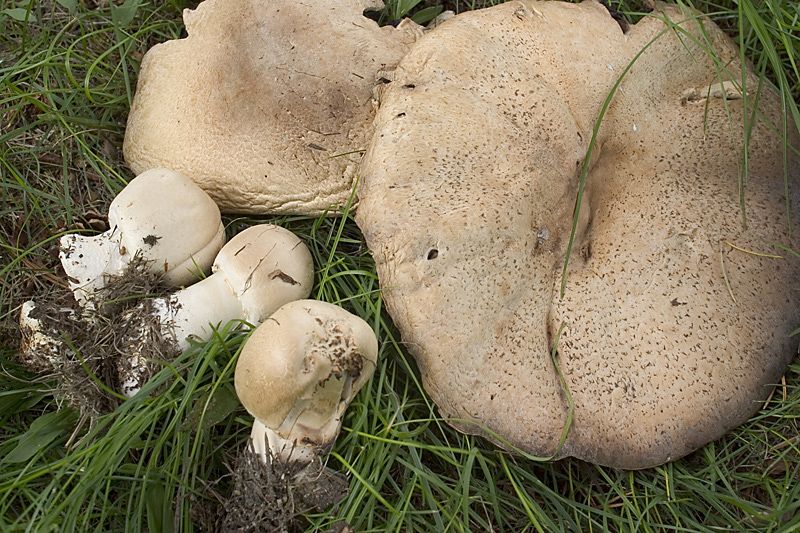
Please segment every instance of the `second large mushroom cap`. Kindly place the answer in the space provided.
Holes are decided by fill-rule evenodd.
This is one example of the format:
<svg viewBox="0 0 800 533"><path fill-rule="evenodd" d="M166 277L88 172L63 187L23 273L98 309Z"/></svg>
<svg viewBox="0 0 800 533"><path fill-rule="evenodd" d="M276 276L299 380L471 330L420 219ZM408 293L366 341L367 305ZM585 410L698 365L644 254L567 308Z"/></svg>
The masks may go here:
<svg viewBox="0 0 800 533"><path fill-rule="evenodd" d="M792 244L800 229L787 223L787 205L797 213L797 194L785 198L780 103L774 91L739 63L739 52L714 24L693 11L665 7L623 32L600 3L517 1L455 17L422 38L401 62L382 98L373 141L364 159L357 220L374 254L385 302L407 345L419 363L425 386L444 414L463 430L490 436L502 445L542 456L572 456L615 467L643 468L681 457L746 420L768 395L794 353L796 342L787 336L800 320L797 294L791 290L799 275L798 260L772 244ZM583 160L590 166L564 298L558 295ZM606 97L614 91L590 157L589 146ZM749 178L740 190L741 161L749 162ZM793 159L789 181L799 176ZM749 139L747 160L740 148Z"/></svg>

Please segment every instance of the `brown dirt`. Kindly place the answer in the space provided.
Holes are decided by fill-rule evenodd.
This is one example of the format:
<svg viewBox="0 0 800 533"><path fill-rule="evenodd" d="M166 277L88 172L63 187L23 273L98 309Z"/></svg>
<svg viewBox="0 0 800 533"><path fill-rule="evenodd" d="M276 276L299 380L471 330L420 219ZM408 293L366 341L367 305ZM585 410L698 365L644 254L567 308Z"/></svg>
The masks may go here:
<svg viewBox="0 0 800 533"><path fill-rule="evenodd" d="M265 464L249 445L240 456L233 473L234 487L230 498L225 506L226 512L219 530L227 532L265 532L288 533L303 529L302 513L321 512L343 499L347 495L348 484L342 475L326 467L318 460L308 465L287 464L269 457Z"/></svg>

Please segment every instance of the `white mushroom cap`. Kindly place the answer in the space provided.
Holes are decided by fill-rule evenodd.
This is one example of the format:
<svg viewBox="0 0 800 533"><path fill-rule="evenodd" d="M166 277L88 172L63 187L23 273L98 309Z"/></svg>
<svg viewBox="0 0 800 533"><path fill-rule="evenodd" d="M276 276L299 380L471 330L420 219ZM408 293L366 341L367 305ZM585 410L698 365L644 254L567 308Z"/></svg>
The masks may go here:
<svg viewBox="0 0 800 533"><path fill-rule="evenodd" d="M299 300L283 306L252 334L240 354L235 373L235 387L241 402L258 423L254 428L254 445L257 451L263 448L263 440L258 440L259 424L265 425L273 454L286 460L307 460L319 450L332 444L340 428L342 415L352 399L373 373L377 361L378 345L374 332L364 320L335 305L313 300Z"/></svg>
<svg viewBox="0 0 800 533"><path fill-rule="evenodd" d="M223 274L231 290L236 294L244 312L242 318L256 324L260 323L285 303L307 297L313 284L313 261L310 252L301 239L285 228L268 224L261 224L247 229L238 234L223 248L215 259L212 272Z"/></svg>
<svg viewBox="0 0 800 533"><path fill-rule="evenodd" d="M121 274L125 267L138 252L144 260L151 262L151 271L164 273L166 282L174 286L186 284L198 278L199 273L207 270L225 240L224 228L221 222L219 209L210 197L190 179L176 172L160 168L147 171L134 178L111 203L108 215L110 230L98 236L66 235L61 240L61 261L77 300L82 303L105 284L105 276Z"/></svg>

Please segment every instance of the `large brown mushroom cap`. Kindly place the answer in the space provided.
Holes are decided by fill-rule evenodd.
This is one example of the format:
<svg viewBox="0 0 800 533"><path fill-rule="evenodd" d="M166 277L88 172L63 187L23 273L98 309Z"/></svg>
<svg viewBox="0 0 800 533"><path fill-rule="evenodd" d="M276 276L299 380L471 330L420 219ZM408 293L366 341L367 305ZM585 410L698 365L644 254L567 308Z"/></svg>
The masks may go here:
<svg viewBox="0 0 800 533"><path fill-rule="evenodd" d="M156 45L145 55L127 127L124 146L125 159L136 173L161 165L189 175L217 201L223 211L259 213L318 213L347 201L360 156L368 141L373 111L372 88L380 70L395 65L416 35L413 28L381 28L361 14L366 7L383 7L367 0L317 0L307 3L285 0L224 2L220 0L206 0L196 10L183 12L188 37Z"/></svg>
<svg viewBox="0 0 800 533"><path fill-rule="evenodd" d="M790 331L800 318L792 287L800 270L794 257L773 258L748 252L776 252L775 243L792 244L786 213L782 143L773 126L781 124L777 95L748 72L743 92L737 50L712 23L691 12L666 7L623 32L600 4L518 1L454 17L421 39L403 60L382 95L374 140L363 160L358 221L374 254L386 304L420 367L426 387L443 412L459 428L541 456L574 456L614 467L641 468L678 458L730 430L757 410L793 355ZM594 150L564 299L558 296L581 166L603 103L623 71L643 48L615 95L602 124ZM747 227L743 227L738 188L745 103L750 115L758 92L758 123L750 133L750 175L745 188ZM558 364L574 404L574 420L563 448L558 441L568 423L569 403L550 354L557 340ZM665 18L681 24L678 31L668 29ZM713 46L717 63L704 51Z"/></svg>

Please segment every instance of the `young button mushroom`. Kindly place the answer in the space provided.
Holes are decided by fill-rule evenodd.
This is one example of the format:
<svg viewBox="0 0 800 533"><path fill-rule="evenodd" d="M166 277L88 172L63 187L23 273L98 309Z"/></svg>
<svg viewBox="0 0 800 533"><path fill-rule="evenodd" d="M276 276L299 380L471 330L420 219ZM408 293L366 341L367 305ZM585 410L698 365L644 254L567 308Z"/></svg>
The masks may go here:
<svg viewBox="0 0 800 533"><path fill-rule="evenodd" d="M110 230L97 236L87 236L72 234L62 237L60 258L76 299L81 306L86 306L96 291L104 286L106 276L119 275L137 254L150 263L152 272L163 272L167 283L174 286L184 285L197 279L199 271L206 271L225 241L224 228L221 222L219 209L212 199L189 178L171 170L157 168L146 171L132 180L110 204L108 216Z"/></svg>
<svg viewBox="0 0 800 533"><path fill-rule="evenodd" d="M343 413L360 388L368 381L376 366L378 345L374 332L364 320L332 304L311 300L301 300L285 304L253 332L240 354L235 371L235 388L240 401L255 420L251 436L254 450L266 461L267 446L272 457L285 462L309 462L331 448L340 429Z"/></svg>
<svg viewBox="0 0 800 533"><path fill-rule="evenodd" d="M209 339L217 325L240 319L258 325L282 305L292 301L307 297L310 293L313 282L313 262L310 252L303 242L290 231L275 225L263 224L248 228L237 235L221 249L213 264L211 276L168 297L148 300L129 314L135 333L128 346L142 346L131 350L134 356L120 362L119 375L123 394L131 398L138 391L150 370L149 357L145 355L146 345L143 341L149 324L157 323L160 330L158 336L172 342L180 351L188 348L190 338Z"/></svg>

